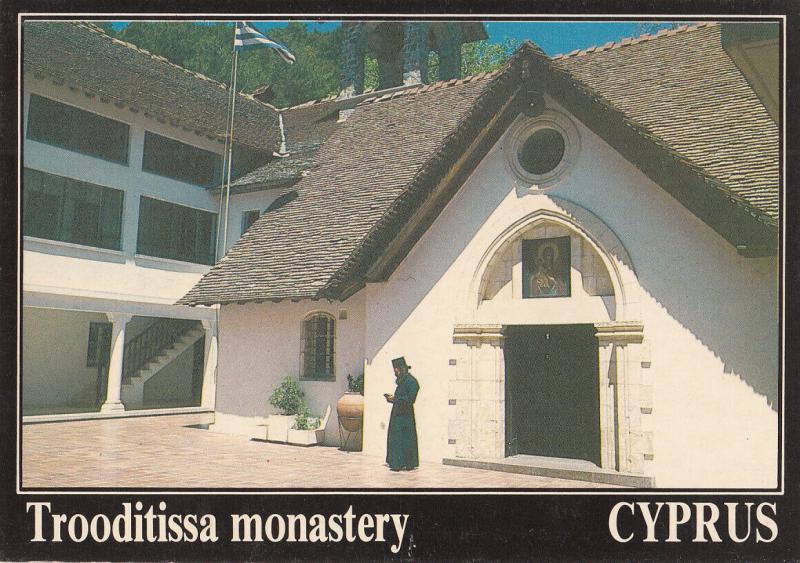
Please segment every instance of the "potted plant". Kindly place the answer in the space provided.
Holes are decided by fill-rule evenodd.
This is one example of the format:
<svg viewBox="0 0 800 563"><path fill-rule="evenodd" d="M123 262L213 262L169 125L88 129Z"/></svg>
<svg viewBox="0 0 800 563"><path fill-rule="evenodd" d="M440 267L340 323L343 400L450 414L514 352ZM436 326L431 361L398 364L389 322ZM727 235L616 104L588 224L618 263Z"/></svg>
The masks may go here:
<svg viewBox="0 0 800 563"><path fill-rule="evenodd" d="M325 430L330 413L330 406L328 406L325 415L321 418L315 416L311 414L308 408L304 408L295 418L295 423L288 431L288 442L295 445L310 446L324 442Z"/></svg>
<svg viewBox="0 0 800 563"><path fill-rule="evenodd" d="M296 415L305 409L304 394L297 381L287 376L269 397L269 404L278 409L281 414L270 414L267 421L267 440L287 443L289 430L295 423Z"/></svg>
<svg viewBox="0 0 800 563"><path fill-rule="evenodd" d="M362 423L364 404L363 390L364 388L364 373L354 378L352 375L348 374L348 391L344 393L337 403L337 412L340 425L349 432L356 432L361 429Z"/></svg>

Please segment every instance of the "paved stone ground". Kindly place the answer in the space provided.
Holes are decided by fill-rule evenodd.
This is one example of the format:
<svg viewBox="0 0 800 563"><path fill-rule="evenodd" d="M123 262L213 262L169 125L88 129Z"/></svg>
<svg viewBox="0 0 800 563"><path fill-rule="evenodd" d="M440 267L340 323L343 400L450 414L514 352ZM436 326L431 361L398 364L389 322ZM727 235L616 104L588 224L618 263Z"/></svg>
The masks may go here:
<svg viewBox="0 0 800 563"><path fill-rule="evenodd" d="M332 447L301 447L248 440L247 438L216 433L190 426L210 421L210 415L175 415L133 418L94 420L24 425L22 430L23 446L22 487L27 488L49 487L170 488L280 488L359 489L382 488L517 488L526 489L603 487L589 483L424 463L414 472L390 472L380 459L357 452L344 452Z"/></svg>

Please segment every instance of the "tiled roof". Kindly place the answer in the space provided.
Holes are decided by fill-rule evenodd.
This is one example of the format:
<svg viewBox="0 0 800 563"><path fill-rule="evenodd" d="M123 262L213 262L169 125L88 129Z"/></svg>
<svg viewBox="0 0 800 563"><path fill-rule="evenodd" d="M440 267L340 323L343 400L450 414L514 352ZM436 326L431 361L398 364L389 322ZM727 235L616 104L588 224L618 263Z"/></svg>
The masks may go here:
<svg viewBox="0 0 800 563"><path fill-rule="evenodd" d="M695 165L706 175L716 180L745 203L766 214L765 220L777 225L779 205L779 129L745 78L724 50L721 41L721 26L713 23L701 23L672 30L664 30L653 36L626 40L554 58L555 65L568 71L660 141L665 146Z"/></svg>
<svg viewBox="0 0 800 563"><path fill-rule="evenodd" d="M319 148L343 122L339 120L341 110L350 111L363 101L374 97L374 89L368 89L362 94L345 98L335 95L307 102L280 110L284 120L288 157L284 158L276 158L247 174L232 184L233 192L279 185L301 178L314 164ZM415 88L412 86L401 86L388 90L393 92Z"/></svg>
<svg viewBox="0 0 800 563"><path fill-rule="evenodd" d="M344 278L362 276L367 263L382 252L379 241L392 238L390 223L409 219L408 213L395 213L400 203L419 206L427 193L419 188L419 180L432 165L463 131L474 128L475 110L501 82L523 83L520 92L544 88L640 168L736 245L750 237L754 248L771 242L778 218L777 128L721 46L718 26L703 25L665 33L655 38L609 45L549 61L535 45L525 43L502 72L377 95L359 104L348 120L337 126L317 154L317 166L295 186L285 190L287 204L261 217L225 257L179 303L204 304L328 297L336 298ZM464 148L470 138L459 139Z"/></svg>
<svg viewBox="0 0 800 563"><path fill-rule="evenodd" d="M402 95L360 104L346 121L339 125L318 153L318 165L286 193L296 192L297 197L282 207L263 215L243 236L228 253L180 302L190 304L315 297L344 263L376 223L414 178L421 168L459 126L463 118L496 75L482 75L469 80L408 90Z"/></svg>
<svg viewBox="0 0 800 563"><path fill-rule="evenodd" d="M324 141L300 141L287 144L289 155L285 157L275 157L266 164L241 176L235 181L231 183L231 188L234 192L239 188L250 186L267 187L279 185L298 179L314 165L316 155Z"/></svg>
<svg viewBox="0 0 800 563"><path fill-rule="evenodd" d="M339 110L354 107L357 102L352 99L338 99L334 97L281 110L283 117L288 157L272 159L267 163L243 176L232 184L233 191L254 187L254 188L276 186L301 178L313 166L320 148L338 127Z"/></svg>
<svg viewBox="0 0 800 563"><path fill-rule="evenodd" d="M25 73L50 80L84 92L88 96L142 113L160 121L219 140L224 140L227 108L228 86L172 63L166 59L107 35L97 26L88 22L68 21L52 22L28 20L23 23ZM240 143L270 152L278 147L277 111L271 106L240 93L237 99L236 137Z"/></svg>

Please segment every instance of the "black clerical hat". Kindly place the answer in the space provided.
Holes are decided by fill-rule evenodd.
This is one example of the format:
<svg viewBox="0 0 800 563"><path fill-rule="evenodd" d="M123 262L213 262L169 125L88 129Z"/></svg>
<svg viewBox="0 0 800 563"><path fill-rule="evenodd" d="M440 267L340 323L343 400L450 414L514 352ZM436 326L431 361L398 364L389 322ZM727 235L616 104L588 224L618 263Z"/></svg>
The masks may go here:
<svg viewBox="0 0 800 563"><path fill-rule="evenodd" d="M399 357L392 360L393 369L394 368L399 368L408 370L412 367L406 363L406 361L404 357Z"/></svg>

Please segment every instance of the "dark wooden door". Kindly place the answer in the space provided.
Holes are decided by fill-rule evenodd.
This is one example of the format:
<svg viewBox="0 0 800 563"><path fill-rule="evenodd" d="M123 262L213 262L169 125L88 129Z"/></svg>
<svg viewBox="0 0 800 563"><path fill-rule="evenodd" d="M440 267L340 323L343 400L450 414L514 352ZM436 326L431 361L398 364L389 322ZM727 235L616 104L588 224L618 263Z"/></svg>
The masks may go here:
<svg viewBox="0 0 800 563"><path fill-rule="evenodd" d="M594 325L507 326L505 343L506 389L506 455L525 454L588 460L600 465L599 393L598 382L598 347Z"/></svg>

